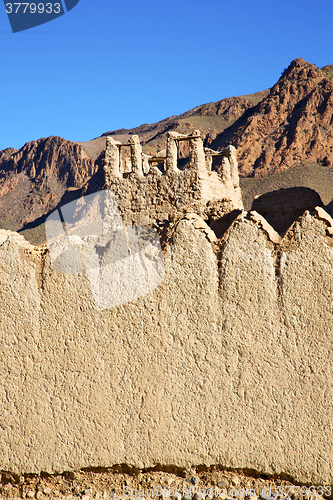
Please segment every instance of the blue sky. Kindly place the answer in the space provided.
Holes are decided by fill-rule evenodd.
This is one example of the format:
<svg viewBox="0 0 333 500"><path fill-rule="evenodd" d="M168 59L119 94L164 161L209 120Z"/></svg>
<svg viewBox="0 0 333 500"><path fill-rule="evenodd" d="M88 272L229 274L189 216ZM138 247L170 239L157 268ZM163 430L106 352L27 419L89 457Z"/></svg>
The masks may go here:
<svg viewBox="0 0 333 500"><path fill-rule="evenodd" d="M180 114L198 105L231 96L251 93L271 87L294 58L301 57L319 67L333 63L333 49L332 32L333 0L265 0L171 0L154 2L150 0L80 0L79 4L65 15L37 28L13 34L3 5L0 5L0 21L1 107L0 150L9 147L21 148L27 141L55 135L76 141L86 141L116 128L129 128L145 123L152 123L172 115Z"/></svg>

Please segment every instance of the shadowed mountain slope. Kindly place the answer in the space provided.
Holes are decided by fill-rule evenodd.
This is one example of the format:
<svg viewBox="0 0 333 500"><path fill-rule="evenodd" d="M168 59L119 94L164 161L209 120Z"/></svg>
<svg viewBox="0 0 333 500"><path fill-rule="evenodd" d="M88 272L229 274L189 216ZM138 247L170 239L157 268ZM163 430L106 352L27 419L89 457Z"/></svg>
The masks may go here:
<svg viewBox="0 0 333 500"><path fill-rule="evenodd" d="M89 157L78 144L57 137L51 137L27 143L24 147L17 151L8 148L1 152L0 175L0 219L2 227L14 230L18 230L47 213L58 205L66 192L82 188L92 177L97 172L97 163Z"/></svg>
<svg viewBox="0 0 333 500"><path fill-rule="evenodd" d="M306 161L325 166L333 165L333 82L330 76L332 72L332 66L325 67L323 71L299 58L293 61L283 73L280 79L270 90L268 94L260 103L248 110L232 125L221 133L212 143L212 149L219 149L228 144L232 144L237 148L240 174L245 177L263 177Z"/></svg>

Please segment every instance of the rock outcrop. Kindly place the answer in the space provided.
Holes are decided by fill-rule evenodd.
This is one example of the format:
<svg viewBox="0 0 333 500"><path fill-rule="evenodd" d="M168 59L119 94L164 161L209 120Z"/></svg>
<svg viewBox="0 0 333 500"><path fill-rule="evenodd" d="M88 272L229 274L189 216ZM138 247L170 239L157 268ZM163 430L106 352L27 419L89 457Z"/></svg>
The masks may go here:
<svg viewBox="0 0 333 500"><path fill-rule="evenodd" d="M56 137L52 137L27 143L23 148L17 151L9 148L1 152L0 163L0 221L2 225L13 230L18 230L54 209L61 201L66 192L82 188L96 173L98 169L98 164L88 156L78 144Z"/></svg>
<svg viewBox="0 0 333 500"><path fill-rule="evenodd" d="M226 144L232 144L237 148L241 176L265 176L305 161L327 165L333 165L333 81L325 72L299 58L292 62L284 72L279 80L270 90L268 95L255 106L248 110L230 127L220 134L212 143L212 147L218 149Z"/></svg>
<svg viewBox="0 0 333 500"><path fill-rule="evenodd" d="M132 129L123 129L107 132L102 136L90 142L82 143L82 145L88 153L93 155L100 154L101 150L105 147L101 139L111 135L114 139L125 143L132 134L139 135L142 143L144 152L152 155L163 148L167 137L168 132L177 132L181 134L188 135L192 133L195 129L200 128L202 137L204 138L205 146L209 146L219 133L230 126L248 110L263 99L268 93L268 91L257 92L257 93L244 96L233 97L229 97L216 102L209 103L199 106L180 115L170 117L154 124L145 124ZM188 146L185 142L180 149L180 158L186 157L189 152Z"/></svg>

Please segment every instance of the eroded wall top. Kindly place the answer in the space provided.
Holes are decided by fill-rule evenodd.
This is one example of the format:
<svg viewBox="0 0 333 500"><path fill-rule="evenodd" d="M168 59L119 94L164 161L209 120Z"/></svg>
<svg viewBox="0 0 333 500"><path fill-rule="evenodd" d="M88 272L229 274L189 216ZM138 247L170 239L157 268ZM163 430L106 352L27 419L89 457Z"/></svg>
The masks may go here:
<svg viewBox="0 0 333 500"><path fill-rule="evenodd" d="M159 153L154 157L143 154L138 136L132 136L127 144L122 144L116 141L110 136L106 138L107 142L104 167L105 179L105 187L113 190L115 194L119 208L126 223L150 223L158 219L168 219L169 214L173 214L180 208L194 203L198 205L205 206L209 203L219 202L224 213L243 208L239 183L237 161L235 148L231 146L219 152L204 148L200 132L196 130L189 136L182 135L176 132L168 132L166 150ZM183 170L178 167L178 143L185 140L190 142L190 150L189 163ZM222 175L211 170L213 156L222 156ZM130 153L129 158L124 166L121 151L127 147Z"/></svg>

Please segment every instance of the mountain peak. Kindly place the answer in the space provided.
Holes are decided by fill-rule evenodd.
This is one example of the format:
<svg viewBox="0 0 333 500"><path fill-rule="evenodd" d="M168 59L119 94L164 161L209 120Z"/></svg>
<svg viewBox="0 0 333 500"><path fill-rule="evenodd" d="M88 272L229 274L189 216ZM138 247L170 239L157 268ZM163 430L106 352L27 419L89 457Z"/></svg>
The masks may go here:
<svg viewBox="0 0 333 500"><path fill-rule="evenodd" d="M333 123L333 83L322 70L298 57L288 67L266 97L259 103L242 116L240 120L215 139L212 145L213 150L232 143L238 150L238 156L241 175L260 177L268 175L276 171L282 171L293 165L306 161L326 165L333 165L333 135L331 123Z"/></svg>
<svg viewBox="0 0 333 500"><path fill-rule="evenodd" d="M314 78L323 76L320 69L314 65L308 62L301 58L295 58L283 72L281 76L279 81L283 79L298 79L302 76L308 78Z"/></svg>

